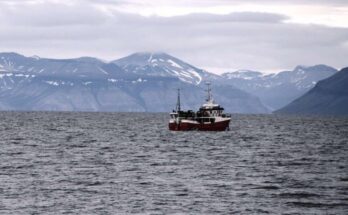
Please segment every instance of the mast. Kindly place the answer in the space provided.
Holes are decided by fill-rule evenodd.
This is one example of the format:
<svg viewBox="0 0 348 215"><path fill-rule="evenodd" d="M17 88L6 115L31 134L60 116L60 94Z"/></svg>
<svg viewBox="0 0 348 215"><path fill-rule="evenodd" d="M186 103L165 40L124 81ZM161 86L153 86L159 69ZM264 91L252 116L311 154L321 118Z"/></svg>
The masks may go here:
<svg viewBox="0 0 348 215"><path fill-rule="evenodd" d="M207 97L206 101L209 103L213 103L213 101L211 91L211 86L210 88L211 84L210 82L206 82L207 88L206 92L207 90Z"/></svg>
<svg viewBox="0 0 348 215"><path fill-rule="evenodd" d="M180 89L179 88L177 89L178 93L177 97L176 112L177 112L181 111L180 96Z"/></svg>

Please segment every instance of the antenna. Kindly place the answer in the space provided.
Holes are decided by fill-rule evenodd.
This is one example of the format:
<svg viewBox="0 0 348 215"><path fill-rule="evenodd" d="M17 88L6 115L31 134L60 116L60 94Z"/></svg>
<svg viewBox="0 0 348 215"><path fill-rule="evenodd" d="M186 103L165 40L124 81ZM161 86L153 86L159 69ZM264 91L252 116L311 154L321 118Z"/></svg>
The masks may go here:
<svg viewBox="0 0 348 215"><path fill-rule="evenodd" d="M208 102L212 102L211 86L210 88L211 84L210 82L209 82L204 83L207 85L207 91L206 89L207 93L207 97L206 101Z"/></svg>
<svg viewBox="0 0 348 215"><path fill-rule="evenodd" d="M177 97L176 112L177 112L181 111L180 96L180 88L177 89L178 93Z"/></svg>

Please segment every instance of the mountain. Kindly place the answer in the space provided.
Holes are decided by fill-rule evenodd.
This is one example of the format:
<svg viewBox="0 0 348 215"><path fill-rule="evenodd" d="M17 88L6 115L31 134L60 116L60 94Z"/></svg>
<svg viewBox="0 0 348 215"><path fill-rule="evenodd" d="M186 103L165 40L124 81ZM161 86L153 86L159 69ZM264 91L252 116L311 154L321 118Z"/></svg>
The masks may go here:
<svg viewBox="0 0 348 215"><path fill-rule="evenodd" d="M223 77L227 79L232 81L237 80L251 80L259 78L263 76L263 73L257 71L247 70L238 70L238 71L226 73L222 74Z"/></svg>
<svg viewBox="0 0 348 215"><path fill-rule="evenodd" d="M140 53L135 53L126 57L116 60L112 62L128 72L131 72L136 74L152 76L170 77L174 77L179 79L184 82L197 85L201 83L203 79L215 80L220 78L219 76L197 68L179 59L162 52L156 52L152 53L146 52L142 52Z"/></svg>
<svg viewBox="0 0 348 215"><path fill-rule="evenodd" d="M317 82L333 75L338 71L331 67L324 65L317 65L308 67L302 66L298 66L291 71L285 71L275 74L264 75L263 73L255 71L245 70L241 70L234 72L230 72L222 74L225 79L225 83L229 83L243 90L259 97L264 104L273 110L278 109L288 104L295 99L301 96L314 87Z"/></svg>
<svg viewBox="0 0 348 215"><path fill-rule="evenodd" d="M289 114L305 114L328 115L344 115L348 116L348 67L343 69L331 77L324 80L318 82L315 87L305 94L280 110L276 111L276 113Z"/></svg>
<svg viewBox="0 0 348 215"><path fill-rule="evenodd" d="M176 89L181 87L183 108L196 109L204 100L204 82L213 80L213 90L216 101L225 107L227 112L248 113L264 113L268 111L257 97L229 85L223 85L218 82L219 76L207 72L164 53L136 53L127 57L109 63L93 58L87 57L60 60L35 57L27 57L14 53L0 53L0 110L44 110L67 111L132 111L169 112L176 104Z"/></svg>

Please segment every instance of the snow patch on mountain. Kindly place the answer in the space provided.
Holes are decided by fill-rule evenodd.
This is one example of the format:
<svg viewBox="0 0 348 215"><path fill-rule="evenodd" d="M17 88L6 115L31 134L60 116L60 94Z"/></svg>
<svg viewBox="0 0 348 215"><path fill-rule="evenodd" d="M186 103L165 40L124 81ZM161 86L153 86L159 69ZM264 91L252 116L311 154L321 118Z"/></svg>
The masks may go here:
<svg viewBox="0 0 348 215"><path fill-rule="evenodd" d="M222 76L228 79L238 79L251 80L253 79L262 77L264 74L260 72L249 70L236 70L238 71L225 73Z"/></svg>
<svg viewBox="0 0 348 215"><path fill-rule="evenodd" d="M116 83L118 80L116 79L108 79L107 78L108 82Z"/></svg>
<svg viewBox="0 0 348 215"><path fill-rule="evenodd" d="M59 86L59 83L56 81L46 81L44 82L50 85L57 86Z"/></svg>
<svg viewBox="0 0 348 215"><path fill-rule="evenodd" d="M182 69L184 68L182 67L178 64L172 60L170 59L166 61L169 62L172 66Z"/></svg>
<svg viewBox="0 0 348 215"><path fill-rule="evenodd" d="M28 78L31 77L35 77L35 75L21 74L15 74L16 77L24 77Z"/></svg>
<svg viewBox="0 0 348 215"><path fill-rule="evenodd" d="M200 84L202 80L202 78L198 73L197 71L196 73L196 71L192 69L188 69L188 73L189 72L198 78L198 83L196 84Z"/></svg>
<svg viewBox="0 0 348 215"><path fill-rule="evenodd" d="M90 81L86 82L82 82L84 83L82 84L86 86L92 84L92 82Z"/></svg>
<svg viewBox="0 0 348 215"><path fill-rule="evenodd" d="M64 81L58 80L52 81L54 80L50 80L46 81L42 81L45 83L49 85L56 86L54 87L63 86L61 85L66 86L74 86L74 83L70 81Z"/></svg>
<svg viewBox="0 0 348 215"><path fill-rule="evenodd" d="M100 71L105 74L107 75L110 74L103 69L99 67L98 66L99 71Z"/></svg>
<svg viewBox="0 0 348 215"><path fill-rule="evenodd" d="M36 60L40 60L41 58L39 56L35 55L30 58L32 58Z"/></svg>

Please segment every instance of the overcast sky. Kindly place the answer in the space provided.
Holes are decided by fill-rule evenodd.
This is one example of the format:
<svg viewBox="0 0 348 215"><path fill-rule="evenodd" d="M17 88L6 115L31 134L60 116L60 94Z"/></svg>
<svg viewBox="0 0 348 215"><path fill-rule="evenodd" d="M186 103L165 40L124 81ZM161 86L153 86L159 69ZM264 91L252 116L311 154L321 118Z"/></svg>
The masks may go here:
<svg viewBox="0 0 348 215"><path fill-rule="evenodd" d="M201 68L216 73L241 69L249 69L270 72L291 69L297 65L312 65L321 63L340 68L348 66L348 0L276 0L133 0L0 0L0 52L14 51L28 56L35 55L53 58L69 58L83 56L91 56L107 60L113 60L135 52L144 51L163 51Z"/></svg>

